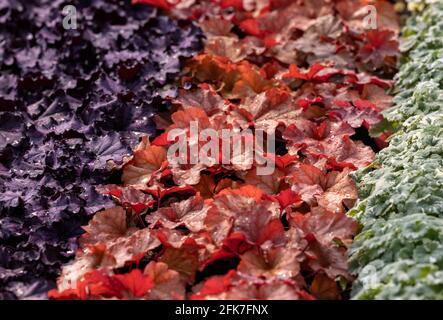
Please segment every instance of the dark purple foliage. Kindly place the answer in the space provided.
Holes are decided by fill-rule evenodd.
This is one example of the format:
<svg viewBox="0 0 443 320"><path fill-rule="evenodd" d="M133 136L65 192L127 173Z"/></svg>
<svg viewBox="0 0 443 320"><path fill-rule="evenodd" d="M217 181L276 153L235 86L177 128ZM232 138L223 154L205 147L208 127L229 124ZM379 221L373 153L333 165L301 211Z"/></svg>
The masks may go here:
<svg viewBox="0 0 443 320"><path fill-rule="evenodd" d="M0 0L0 299L45 298L62 264L70 260L76 249L76 237L82 233L81 228L97 210L111 206L113 201L95 192L95 186L118 179L118 173L108 168L122 163L123 157L128 154L141 135L156 133L151 116L157 111L169 107L163 98L175 95L174 79L179 73L182 59L191 56L200 50L202 34L198 28L189 24L179 27L177 23L166 17L158 15L156 10L144 5L131 5L129 0L80 0L76 1L56 0ZM65 30L62 25L64 5L73 5L77 8L77 30Z"/></svg>

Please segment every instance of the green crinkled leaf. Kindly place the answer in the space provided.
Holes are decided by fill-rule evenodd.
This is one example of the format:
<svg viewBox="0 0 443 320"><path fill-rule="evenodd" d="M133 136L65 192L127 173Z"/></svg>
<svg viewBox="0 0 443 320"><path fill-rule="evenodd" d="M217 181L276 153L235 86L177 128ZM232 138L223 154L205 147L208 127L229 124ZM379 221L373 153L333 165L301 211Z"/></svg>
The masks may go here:
<svg viewBox="0 0 443 320"><path fill-rule="evenodd" d="M396 78L394 106L384 112L385 120L371 130L373 137L385 130L398 131L389 139L390 145L378 154L372 165L354 172L352 176L358 185L360 201L347 213L359 221L361 230L349 251L349 262L351 273L358 275L351 295L353 299L443 299L443 2L428 5L421 15L411 17L403 31L402 51L406 54L402 59L403 63ZM418 1L411 1L419 10Z"/></svg>
<svg viewBox="0 0 443 320"><path fill-rule="evenodd" d="M355 242L349 253L350 257L349 262L351 272L356 273L361 272L362 268L374 260L381 260L387 264L403 259L411 259L419 263L436 263L443 266L443 219L425 215L419 213L385 221L379 220L369 227L364 228L360 234L355 238Z"/></svg>
<svg viewBox="0 0 443 320"><path fill-rule="evenodd" d="M438 299L443 299L443 272L440 267L434 264L429 264L417 263L413 260L402 260L386 265L383 261L377 260L366 266L360 277L354 284L353 290L351 294L352 299L364 300L369 299L386 300L384 299L407 300Z"/></svg>

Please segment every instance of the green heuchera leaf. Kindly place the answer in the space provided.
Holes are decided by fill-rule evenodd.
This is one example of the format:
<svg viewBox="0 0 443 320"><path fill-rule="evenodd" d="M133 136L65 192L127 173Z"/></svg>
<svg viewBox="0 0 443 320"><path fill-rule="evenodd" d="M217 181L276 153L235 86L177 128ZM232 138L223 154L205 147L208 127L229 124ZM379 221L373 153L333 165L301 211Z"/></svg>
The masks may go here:
<svg viewBox="0 0 443 320"><path fill-rule="evenodd" d="M435 299L443 299L443 271L441 271L441 267L434 264L429 264L418 263L413 260L402 260L390 264L386 264L380 260L376 260L365 267L359 278L354 284L351 294L351 298L363 300L372 299L385 300L383 299L412 300Z"/></svg>
<svg viewBox="0 0 443 320"><path fill-rule="evenodd" d="M407 91L402 94L397 94L394 99L395 107L389 109L383 112L384 117L390 122L396 123L395 127L409 119L412 116L428 114L435 112L443 112L443 90L439 89L439 84L431 80L431 81L420 82L411 94L411 92Z"/></svg>
<svg viewBox="0 0 443 320"><path fill-rule="evenodd" d="M418 60L411 61L403 65L396 77L397 88L393 91L396 93L403 91L405 89L415 89L420 82L428 81L430 79L439 84L440 88L442 88L443 82L443 49L436 50L430 51Z"/></svg>
<svg viewBox="0 0 443 320"><path fill-rule="evenodd" d="M372 167L359 170L353 176L358 184L360 203L348 213L364 224L371 224L373 219L388 219L394 216L426 211L427 214L443 217L443 126L424 125L434 122L440 122L442 118L434 115L430 117L417 118L406 128L408 132L400 131L391 138L390 146L379 153ZM380 169L373 170L376 165L380 165Z"/></svg>
<svg viewBox="0 0 443 320"><path fill-rule="evenodd" d="M353 299L443 299L443 2L431 4L420 16L411 17L403 31L402 51L406 53L400 71L396 77L394 106L384 112L385 120L371 130L371 134L376 135L385 130L397 131L389 140L389 147L380 152L371 166L356 171L351 175L358 185L360 201L347 213L359 221L361 230L349 251L349 265L352 273L358 275L351 295ZM424 5L424 1L414 1L415 5L419 2Z"/></svg>
<svg viewBox="0 0 443 320"><path fill-rule="evenodd" d="M364 267L374 260L381 260L386 264L405 259L410 259L420 263L431 263L443 266L443 219L425 215L419 213L386 221L382 220L377 220L374 224L369 227L364 228L362 232L355 238L355 241L349 253L350 257L349 262L351 273L360 273Z"/></svg>

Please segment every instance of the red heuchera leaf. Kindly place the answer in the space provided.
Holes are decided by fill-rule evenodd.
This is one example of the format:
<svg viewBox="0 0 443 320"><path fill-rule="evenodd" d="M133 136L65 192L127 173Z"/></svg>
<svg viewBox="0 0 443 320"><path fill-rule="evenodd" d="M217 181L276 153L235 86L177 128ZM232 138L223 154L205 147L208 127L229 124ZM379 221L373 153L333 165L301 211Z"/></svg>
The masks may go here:
<svg viewBox="0 0 443 320"><path fill-rule="evenodd" d="M159 241L149 229L141 229L126 237L118 238L116 241L107 243L107 252L114 257L116 261L116 265L113 267L119 267L123 266L126 262L136 261L140 259L140 255L143 255L156 248L160 245Z"/></svg>
<svg viewBox="0 0 443 320"><path fill-rule="evenodd" d="M84 229L87 232L81 237L80 241L82 245L98 243L105 243L109 241L113 241L121 237L124 237L134 232L138 228L132 228L128 227L126 213L122 207L115 207L96 213L94 217Z"/></svg>
<svg viewBox="0 0 443 320"><path fill-rule="evenodd" d="M186 200L176 203L172 203L171 207L158 209L157 211L147 216L146 221L153 227L160 225L167 228L173 229L181 225L183 225L193 232L198 232L204 228L204 220L209 209L209 207L200 195L197 195Z"/></svg>
<svg viewBox="0 0 443 320"><path fill-rule="evenodd" d="M48 293L50 299L99 299L108 298L129 299L134 299L146 297L150 290L155 285L149 276L145 276L139 269L135 269L130 272L131 273L114 275L109 275L102 271L98 270L94 270L86 274L83 280L77 282L76 289L70 289L60 292L54 290Z"/></svg>
<svg viewBox="0 0 443 320"><path fill-rule="evenodd" d="M239 62L244 60L248 56L254 54L260 55L267 49L263 46L267 44L254 37L249 36L242 39L240 39L232 33L226 36L220 36L216 35L208 37L205 48L205 53L212 55L225 57L229 59L233 62Z"/></svg>
<svg viewBox="0 0 443 320"><path fill-rule="evenodd" d="M298 65L290 64L288 73L283 74L282 77L285 79L298 79L307 81L311 81L315 79L315 75L322 70L326 68L327 68L327 66L322 64L315 64L310 67L309 70L303 72L296 66Z"/></svg>
<svg viewBox="0 0 443 320"><path fill-rule="evenodd" d="M186 110L180 110L172 114L171 118L174 124L173 128L180 128L188 130L190 127L191 122L198 122L199 128L203 129L211 127L210 121L205 111L197 107L191 107Z"/></svg>
<svg viewBox="0 0 443 320"><path fill-rule="evenodd" d="M218 193L222 190L227 188L234 189L240 184L232 179L226 178L219 180L217 183L214 175L210 175L202 174L200 181L197 185L194 186L195 190L197 190L204 199L212 198Z"/></svg>
<svg viewBox="0 0 443 320"><path fill-rule="evenodd" d="M319 210L313 210L312 212L305 214L296 214L291 216L289 220L290 223L300 235L300 237L304 238L311 234L314 235L317 240L323 244L329 245L335 240L337 239L345 243L352 239L357 231L358 225L354 220L348 217L343 213L335 213L321 209Z"/></svg>
<svg viewBox="0 0 443 320"><path fill-rule="evenodd" d="M117 268L134 259L137 255L144 254L160 245L159 241L152 233L149 229L140 229L130 226L127 222L131 223L123 209L119 207L113 208L97 213L91 221L88 226L84 228L86 232L79 240L80 244L84 247L90 245L104 244L106 248L103 252L113 260L112 267Z"/></svg>
<svg viewBox="0 0 443 320"><path fill-rule="evenodd" d="M236 64L231 62L226 58L208 55L199 55L192 60L188 65L189 70L194 78L203 83L209 83L213 84L216 90L220 89L221 95L228 99L243 98L249 96L253 96L266 90L271 88L273 83L269 80L264 78L256 67L245 61Z"/></svg>
<svg viewBox="0 0 443 320"><path fill-rule="evenodd" d="M207 215L205 223L216 244L221 244L231 231L237 231L245 234L247 242L260 244L268 240L280 242L284 231L282 226L278 219L280 210L276 203L262 199L263 192L259 189L251 186L245 186L235 190L223 190L216 196ZM272 239L268 239L271 235Z"/></svg>
<svg viewBox="0 0 443 320"><path fill-rule="evenodd" d="M329 159L333 159L333 163L337 166L348 167L355 169L365 167L370 164L374 161L375 155L373 151L370 147L366 146L360 141L354 141L349 138L349 136L344 136L341 140L337 139L332 143L321 150L312 153L316 155L320 155Z"/></svg>
<svg viewBox="0 0 443 320"><path fill-rule="evenodd" d="M178 105L184 109L195 107L203 109L208 116L211 116L228 110L231 106L230 102L222 98L210 85L206 84L201 84L198 86L198 90L192 91L180 89L179 92L178 97L173 100L173 103Z"/></svg>
<svg viewBox="0 0 443 320"><path fill-rule="evenodd" d="M113 276L121 285L124 289L122 290L129 293L131 297L142 297L146 295L148 291L154 287L154 284L151 277L145 275L138 269L133 269L130 273L126 274L120 274Z"/></svg>
<svg viewBox="0 0 443 320"><path fill-rule="evenodd" d="M204 298L211 295L220 294L228 290L231 286L232 281L236 276L236 271L232 270L227 274L223 276L214 276L207 280L204 284L203 288L200 289L198 294L192 295L194 296L190 298L195 300Z"/></svg>
<svg viewBox="0 0 443 320"><path fill-rule="evenodd" d="M300 152L306 156L313 164L321 163L321 159L326 159L327 168L338 168L336 169L348 168L355 169L365 167L374 161L375 155L371 148L365 145L360 141L354 141L347 135L333 135L329 138L322 140L316 140L308 137L306 140L298 140L299 134L301 132L292 128L285 133L294 140L292 141L301 141L297 145L297 143L289 148L290 151L295 152Z"/></svg>
<svg viewBox="0 0 443 320"><path fill-rule="evenodd" d="M261 37L264 35L264 31L260 29L260 26L258 21L254 19L245 19L247 20L243 20L239 25L242 30L249 34L257 37Z"/></svg>
<svg viewBox="0 0 443 320"><path fill-rule="evenodd" d="M162 134L161 134L155 138L152 142L152 144L153 146L164 147L168 146L175 142L174 140L169 140L168 134L167 132Z"/></svg>
<svg viewBox="0 0 443 320"><path fill-rule="evenodd" d="M181 279L180 274L176 271L169 269L167 264L161 262L157 262L151 261L146 267L143 274L150 278L154 284L153 288L150 291L148 297L151 300L181 300L185 298L185 283Z"/></svg>
<svg viewBox="0 0 443 320"><path fill-rule="evenodd" d="M316 275L311 285L311 291L314 296L319 299L326 300L340 300L340 292L338 287L336 281L330 278L323 273L319 271Z"/></svg>
<svg viewBox="0 0 443 320"><path fill-rule="evenodd" d="M295 43L295 47L302 52L312 54L317 57L327 59L334 55L337 50L336 41L344 32L344 28L341 19L331 14L329 14L317 18L306 30L301 38L297 39ZM311 59L315 61L319 59Z"/></svg>
<svg viewBox="0 0 443 320"><path fill-rule="evenodd" d="M328 113L330 117L334 118L339 119L346 122L354 128L358 128L362 126L369 127L380 122L383 118L379 111L374 108L374 104L365 103L363 100L356 100L353 104L348 101L336 100L333 102L333 106Z"/></svg>
<svg viewBox="0 0 443 320"><path fill-rule="evenodd" d="M301 252L295 249L276 247L278 248L267 249L255 248L242 254L240 263L237 269L241 273L257 277L271 278L276 277L284 279L290 278L294 278L300 273L300 268Z"/></svg>
<svg viewBox="0 0 443 320"><path fill-rule="evenodd" d="M332 279L342 276L347 278L352 280L352 278L348 272L347 258L346 253L346 248L337 246L329 246L323 245L312 236L311 236L309 240L309 244L304 252L307 258L307 262L312 271L316 272L323 271Z"/></svg>
<svg viewBox="0 0 443 320"><path fill-rule="evenodd" d="M58 291L66 291L70 288L76 288L77 281L82 280L85 274L97 268L106 268L114 266L116 263L114 257L106 252L106 245L102 244L92 245L86 247L81 254L77 255L76 259L63 267L61 274L57 281Z"/></svg>
<svg viewBox="0 0 443 320"><path fill-rule="evenodd" d="M150 262L146 267L143 273L137 268L126 274L109 275L102 271L91 269L85 272L84 277L75 284L72 289L63 290L59 287L60 291L52 290L49 294L49 298L56 299L91 299L110 298L115 297L121 299L130 299L141 298L155 300L159 299L163 300L168 299L184 299L185 295L185 284L182 280L178 272L168 269L167 265L161 262Z"/></svg>
<svg viewBox="0 0 443 320"><path fill-rule="evenodd" d="M299 158L298 155L292 155L289 153L288 153L283 156L276 156L275 162L277 167L280 169L284 169L288 168L294 164L297 163Z"/></svg>
<svg viewBox="0 0 443 320"><path fill-rule="evenodd" d="M336 213L341 212L346 212L345 208L349 209L353 207L358 197L357 189L355 183L349 175L351 169L346 168L341 172L333 171L326 174L322 182L322 187L325 192L321 195L316 197L319 206Z"/></svg>
<svg viewBox="0 0 443 320"><path fill-rule="evenodd" d="M286 141L290 142L289 151L291 152L293 145L297 151L302 147L309 152L320 153L324 153L323 150L329 145L335 141L340 141L342 137L354 135L354 130L347 124L343 122L335 122L325 121L318 124L311 121L302 119L291 125L284 131L283 136Z"/></svg>
<svg viewBox="0 0 443 320"><path fill-rule="evenodd" d="M377 21L379 28L380 26L393 31L397 36L400 30L400 18L396 12L393 4L387 1L376 1L374 4L378 12L377 17Z"/></svg>
<svg viewBox="0 0 443 320"><path fill-rule="evenodd" d="M158 180L167 166L166 150L162 147L156 146L148 146L144 149L135 151L133 159L124 166L122 180L127 185L131 185L137 188L142 189L153 183L153 181Z"/></svg>
<svg viewBox="0 0 443 320"><path fill-rule="evenodd" d="M374 160L375 155L371 148L364 145L360 141L354 142L349 137L354 134L354 130L346 123L342 122L330 122L328 121L322 122L318 125L311 121L305 120L300 120L295 124L290 126L284 131L283 136L286 140L290 142L288 149L290 153L296 153L300 151L307 156L311 155L328 159L330 163L333 163L335 167L349 167L354 169L367 166Z"/></svg>
<svg viewBox="0 0 443 320"><path fill-rule="evenodd" d="M256 95L252 98L246 98L240 106L238 111L235 113L239 118L243 120L247 128L251 123L257 129L261 129L267 132L272 132L280 124L288 125L296 119L301 118L301 109L297 107L291 95L286 90L276 89L270 89L265 92Z"/></svg>
<svg viewBox="0 0 443 320"><path fill-rule="evenodd" d="M272 197L278 201L282 210L289 206L296 205L300 205L302 201L302 200L299 194L290 189L287 189L282 191L277 195Z"/></svg>
<svg viewBox="0 0 443 320"><path fill-rule="evenodd" d="M214 300L212 299L225 300L245 300L256 299L261 300L265 299L272 300L296 300L303 299L312 300L314 298L301 289L294 281L275 278L269 281L265 281L261 279L250 277L244 277L233 270L224 276L215 276L208 279L198 293L191 296L191 299L198 300L205 299Z"/></svg>
<svg viewBox="0 0 443 320"><path fill-rule="evenodd" d="M243 10L244 9L243 5L244 1L240 0L221 0L220 3L221 8L231 8L229 7L235 8L239 10Z"/></svg>
<svg viewBox="0 0 443 320"><path fill-rule="evenodd" d="M385 90L377 85L370 84L364 86L362 94L362 98L369 101L375 105L377 110L384 110L392 106L392 103L393 97L387 94Z"/></svg>
<svg viewBox="0 0 443 320"><path fill-rule="evenodd" d="M314 166L305 164L300 166L298 170L293 173L288 177L289 181L288 182L293 185L293 191L299 193L303 201L307 202L309 204L316 204L315 195L319 195L323 192L323 188L321 187L321 183L324 175L322 171Z"/></svg>
<svg viewBox="0 0 443 320"><path fill-rule="evenodd" d="M359 51L358 55L364 63L370 63L376 68L381 67L389 58L396 57L399 53L399 43L396 39L396 35L394 31L386 30L370 30L365 34L366 38L365 44Z"/></svg>
<svg viewBox="0 0 443 320"><path fill-rule="evenodd" d="M328 82L333 83L337 83L349 85L364 85L371 84L380 86L386 88L392 87L392 81L384 80L374 76L371 76L365 73L358 73L352 70L348 69L334 67L334 63L331 62L326 64L314 64L306 71L302 72L296 67L289 67L289 73L283 73L279 76L286 82L292 82L295 80L303 80L309 83L309 82L317 84ZM351 88L345 88L348 90Z"/></svg>
<svg viewBox="0 0 443 320"><path fill-rule="evenodd" d="M160 257L159 261L167 264L169 268L176 271L180 274L181 278L184 282L192 283L194 280L195 274L198 269L199 265L199 260L198 247L196 243L191 243L187 242L179 248L170 247L166 249Z"/></svg>
<svg viewBox="0 0 443 320"><path fill-rule="evenodd" d="M127 187L122 187L115 185L106 185L95 188L97 191L101 193L106 195L110 195L122 206L126 208L131 208L137 215L148 209L152 208L155 202L153 198L149 195L135 188L129 186Z"/></svg>
<svg viewBox="0 0 443 320"><path fill-rule="evenodd" d="M357 32L362 32L368 27L365 23L365 17L367 17L369 13L367 4L369 3L365 0L339 0L336 6L336 8L341 16L346 22L346 24ZM389 29L398 33L400 28L399 18L395 11L394 6L387 1L379 0L371 3L377 11L376 18L376 25L377 29Z"/></svg>
<svg viewBox="0 0 443 320"><path fill-rule="evenodd" d="M200 172L207 169L216 169L221 161L221 155L209 152L207 145L208 141L201 139L195 141L189 137L194 127L195 134L199 134L205 129L211 128L220 133L217 137L210 137L211 143L215 143L217 146L220 145L221 130L226 129L226 122L224 116L212 118L210 119L204 110L197 107L190 107L185 110L180 110L172 114L173 125L171 125L167 131L178 128L183 130L177 137L178 145L172 147L185 151L185 154L178 154L176 159L169 158L169 169L173 176L174 182L178 185L182 186L187 185L195 185L199 183L200 179ZM249 169L252 165L252 161L241 169ZM202 161L204 150L207 150ZM252 139L252 135L249 135L248 139ZM239 133L237 136L242 137Z"/></svg>
<svg viewBox="0 0 443 320"><path fill-rule="evenodd" d="M150 189L144 189L143 191L157 198L158 205L160 205L163 200L169 196L176 195L195 195L196 191L195 190L192 186L174 187L167 188L158 186L157 187Z"/></svg>
<svg viewBox="0 0 443 320"><path fill-rule="evenodd" d="M328 210L335 212L345 212L345 208L349 208L353 206L358 196L357 190L354 182L349 176L350 169L346 168L341 172L334 171L326 173L311 165L306 165L299 166L299 170L294 172L288 177L288 181L292 186L292 190L299 193L304 201L312 206L318 205Z"/></svg>
<svg viewBox="0 0 443 320"><path fill-rule="evenodd" d="M243 179L247 185L252 185L261 189L265 193L271 195L279 193L281 189L285 187L284 178L285 175L283 171L275 168L273 175L257 175L257 167L253 167L252 169L247 172Z"/></svg>

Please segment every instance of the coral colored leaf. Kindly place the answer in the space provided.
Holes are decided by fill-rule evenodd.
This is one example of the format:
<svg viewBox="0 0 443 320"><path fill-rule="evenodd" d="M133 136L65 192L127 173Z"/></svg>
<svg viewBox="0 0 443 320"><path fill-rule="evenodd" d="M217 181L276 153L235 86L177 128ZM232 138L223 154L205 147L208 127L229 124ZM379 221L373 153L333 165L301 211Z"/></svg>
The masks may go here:
<svg viewBox="0 0 443 320"><path fill-rule="evenodd" d="M211 116L218 113L225 111L230 107L230 103L226 100L221 97L210 85L205 84L201 84L198 86L198 90L192 91L180 89L179 92L178 97L171 102L180 106L185 110L190 108L195 107L203 109L208 116Z"/></svg>
<svg viewBox="0 0 443 320"><path fill-rule="evenodd" d="M354 134L354 130L345 122L333 122L327 121L317 124L308 120L300 120L290 126L283 132L283 137L288 143L289 151L294 153L293 148L298 151L300 147L310 153L333 155L334 153L332 147L331 149L332 153L324 152L325 149L334 142L339 141L339 143L344 136L350 136Z"/></svg>
<svg viewBox="0 0 443 320"><path fill-rule="evenodd" d="M292 96L287 91L279 89L270 89L251 98L247 98L240 106L238 112L238 117L244 117L246 122L254 125L255 128L263 130L267 132L272 132L280 124L288 125L295 120L300 118L302 110L296 105Z"/></svg>
<svg viewBox="0 0 443 320"><path fill-rule="evenodd" d="M298 300L304 299L311 300L315 298L302 290L299 284L291 280L275 278L267 281L258 278L250 277L245 277L233 270L223 276L214 276L208 279L200 290L191 297L191 299L199 300L203 299L214 300L212 299L227 300L260 300L264 299L273 300Z"/></svg>
<svg viewBox="0 0 443 320"><path fill-rule="evenodd" d="M82 253L83 254L77 256L76 260L64 266L60 275L57 281L57 287L59 291L69 290L69 288L75 288L78 281L82 280L87 273L92 271L97 268L105 268L114 266L116 263L114 257L106 252L106 245L102 244L88 246Z"/></svg>
<svg viewBox="0 0 443 320"><path fill-rule="evenodd" d="M261 189L265 193L271 195L278 193L285 186L284 181L284 174L280 169L275 169L272 175L258 175L256 166L249 171L243 179L247 185L252 185Z"/></svg>
<svg viewBox="0 0 443 320"><path fill-rule="evenodd" d="M279 203L281 208L284 209L289 206L296 204L300 204L302 200L299 194L290 189L288 189L281 191L281 192L272 198L276 199Z"/></svg>
<svg viewBox="0 0 443 320"><path fill-rule="evenodd" d="M96 188L99 193L113 196L114 199L117 200L120 205L127 208L128 206L137 214L139 214L147 209L152 208L155 202L151 196L135 188L131 187L122 187L115 185L104 185Z"/></svg>
<svg viewBox="0 0 443 320"><path fill-rule="evenodd" d="M310 67L307 71L303 72L296 66L298 65L290 64L288 73L283 74L282 77L286 79L298 79L302 80L309 81L313 80L316 74L327 67L326 65L319 64L315 64Z"/></svg>
<svg viewBox="0 0 443 320"><path fill-rule="evenodd" d="M262 199L263 194L261 190L255 187L249 186L245 186L235 190L226 189L220 192L216 197L207 215L205 223L216 244L221 244L232 230L244 233L248 242L260 244L267 240L282 242L283 226L271 221L278 219L280 210L276 203ZM269 228L275 232L268 232Z"/></svg>
<svg viewBox="0 0 443 320"><path fill-rule="evenodd" d="M168 268L167 264L161 262L157 262L151 261L145 268L144 273L148 278L152 279L154 285L152 289L150 290L148 299L153 300L170 300L174 299L176 300L185 298L185 283L181 279L180 275L177 271L171 270Z"/></svg>
<svg viewBox="0 0 443 320"><path fill-rule="evenodd" d="M173 229L181 225L183 225L193 232L197 232L203 229L205 225L203 225L206 214L210 207L206 204L201 196L198 195L177 203L172 203L170 208L162 208L151 214L146 217L146 221L153 227L160 225L164 227Z"/></svg>
<svg viewBox="0 0 443 320"><path fill-rule="evenodd" d="M346 254L346 249L342 247L321 245L314 237L309 240L309 244L305 252L307 258L307 262L309 266L314 272L323 271L332 279L342 276L347 278L352 279L348 271L347 259Z"/></svg>
<svg viewBox="0 0 443 320"><path fill-rule="evenodd" d="M350 240L357 230L357 223L343 213L335 213L323 210L315 210L307 214L296 214L290 218L290 224L300 233L301 237L305 237L312 233L318 241L326 245L331 244L333 240L337 239L343 242Z"/></svg>
<svg viewBox="0 0 443 320"><path fill-rule="evenodd" d="M340 292L338 288L337 284L335 280L331 279L324 274L320 272L321 273L317 273L311 285L311 291L314 296L319 299L324 300L340 300Z"/></svg>
<svg viewBox="0 0 443 320"><path fill-rule="evenodd" d="M153 281L149 276L145 276L139 269L135 269L130 272L125 274L111 275L106 274L104 271L94 270L86 274L83 280L78 281L75 290L71 289L68 289L59 293L53 291L50 295L50 298L57 299L95 299L106 298L131 299L142 298L146 296L154 285Z"/></svg>
<svg viewBox="0 0 443 320"><path fill-rule="evenodd" d="M126 274L119 274L114 276L115 279L120 282L125 291L129 293L131 297L142 297L146 295L154 286L153 280L150 276L146 276L138 269L133 269L130 273Z"/></svg>
<svg viewBox="0 0 443 320"><path fill-rule="evenodd" d="M196 246L184 245L180 248L175 248L171 247L166 249L164 253L161 256L158 261L167 264L169 269L177 271L180 275L183 281L191 283L194 281L195 275L199 266L199 260Z"/></svg>
<svg viewBox="0 0 443 320"><path fill-rule="evenodd" d="M253 249L241 255L241 261L238 267L238 271L247 274L258 277L273 278L271 277L286 278L294 278L299 274L300 268L300 263L299 261L301 253L295 249L279 248L266 250L260 249Z"/></svg>
<svg viewBox="0 0 443 320"><path fill-rule="evenodd" d="M243 20L239 25L240 28L244 31L249 34L257 37L261 37L263 35L263 31L260 29L260 25L258 21L254 19L245 19L247 20Z"/></svg>
<svg viewBox="0 0 443 320"><path fill-rule="evenodd" d="M371 63L375 68L379 68L385 63L386 59L391 57L395 57L400 53L398 48L399 44L395 37L395 32L388 30L371 30L366 33L366 41L364 45L360 50L358 54L365 63Z"/></svg>
<svg viewBox="0 0 443 320"><path fill-rule="evenodd" d="M322 186L325 192L323 194L316 196L319 206L334 212L345 212L346 209L352 208L358 197L357 189L355 183L349 175L350 171L347 167L341 172L336 171L330 172L323 177Z"/></svg>
<svg viewBox="0 0 443 320"><path fill-rule="evenodd" d="M292 186L292 190L300 194L304 201L313 206L318 205L328 210L335 212L345 212L345 208L349 208L353 206L358 196L356 187L354 182L349 176L350 169L346 168L341 172L334 171L326 173L319 169L311 165L301 165L298 170L294 172L288 177L288 181Z"/></svg>
<svg viewBox="0 0 443 320"><path fill-rule="evenodd" d="M104 211L98 212L86 227L84 227L86 234L82 236L82 244L94 243L112 241L120 237L125 237L128 233L130 234L132 230L128 227L126 213L123 208L119 207L115 207Z"/></svg>
<svg viewBox="0 0 443 320"><path fill-rule="evenodd" d="M124 210L119 207L104 211L98 213L85 229L86 233L80 238L80 243L83 248L87 250L87 246L102 244L106 247L103 254L111 258L113 263L112 267L121 267L127 262L133 260L137 255L144 254L160 245L159 241L149 229L139 229L128 225L129 221Z"/></svg>
<svg viewBox="0 0 443 320"><path fill-rule="evenodd" d="M121 267L126 263L132 261L137 261L140 255L143 255L156 248L160 245L159 241L151 231L147 229L140 229L131 234L130 236L118 238L116 241L107 243L107 251L116 261L115 267Z"/></svg>
<svg viewBox="0 0 443 320"><path fill-rule="evenodd" d="M123 167L123 173L122 180L127 185L132 185L139 188L144 188L165 169L167 162L166 151L164 148L157 146L149 146L145 149L135 151L133 159Z"/></svg>

